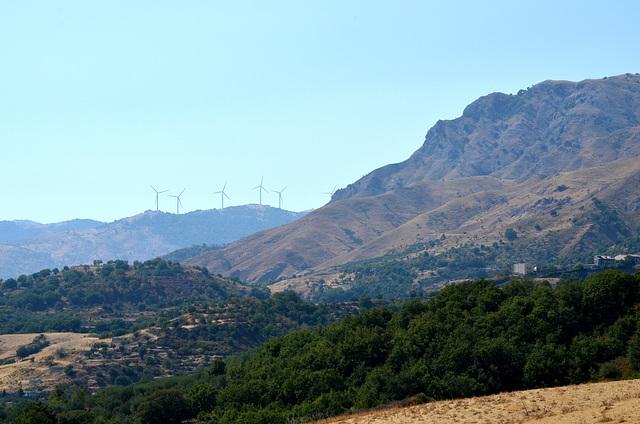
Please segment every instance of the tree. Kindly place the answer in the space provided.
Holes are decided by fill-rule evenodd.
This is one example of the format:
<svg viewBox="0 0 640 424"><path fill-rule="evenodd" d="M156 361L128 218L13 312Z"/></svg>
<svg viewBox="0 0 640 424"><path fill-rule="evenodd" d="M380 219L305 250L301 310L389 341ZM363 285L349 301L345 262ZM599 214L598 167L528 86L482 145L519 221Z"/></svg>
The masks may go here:
<svg viewBox="0 0 640 424"><path fill-rule="evenodd" d="M207 383L195 385L188 393L187 396L191 401L195 412L212 412L216 405L218 393L218 389L214 386Z"/></svg>
<svg viewBox="0 0 640 424"><path fill-rule="evenodd" d="M39 401L28 403L12 422L15 424L54 424L57 422L55 410L50 406Z"/></svg>
<svg viewBox="0 0 640 424"><path fill-rule="evenodd" d="M628 354L629 360L631 364L636 370L640 370L640 326L632 337L629 342L628 349Z"/></svg>
<svg viewBox="0 0 640 424"><path fill-rule="evenodd" d="M56 385L53 391L50 393L49 400L51 403L62 402L66 402L67 400L67 396L66 389L65 387L60 385Z"/></svg>
<svg viewBox="0 0 640 424"><path fill-rule="evenodd" d="M225 374L226 370L226 365L225 361L215 360L212 364L208 371L209 375L216 376Z"/></svg>
<svg viewBox="0 0 640 424"><path fill-rule="evenodd" d="M517 232L514 230L510 228L509 228L505 230L505 238L509 241L513 241L517 239L518 237Z"/></svg>
<svg viewBox="0 0 640 424"><path fill-rule="evenodd" d="M96 418L91 412L83 410L71 410L63 413L58 416L58 424L93 424L97 422Z"/></svg>
<svg viewBox="0 0 640 424"><path fill-rule="evenodd" d="M137 422L141 424L178 424L184 420L190 418L192 414L190 402L185 397L181 391L175 388L160 390L148 396L146 400L140 404L136 413Z"/></svg>

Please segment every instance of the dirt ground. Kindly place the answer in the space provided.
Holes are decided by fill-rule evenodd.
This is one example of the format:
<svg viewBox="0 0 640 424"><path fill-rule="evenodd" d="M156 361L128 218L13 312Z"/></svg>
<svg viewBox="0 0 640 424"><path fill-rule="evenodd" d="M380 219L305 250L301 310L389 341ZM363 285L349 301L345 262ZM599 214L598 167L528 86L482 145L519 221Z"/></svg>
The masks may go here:
<svg viewBox="0 0 640 424"><path fill-rule="evenodd" d="M88 349L99 340L94 337L89 337L85 334L69 333L48 333L44 335L51 344L40 352L30 356L24 360L0 366L0 390L4 389L10 391L20 388L32 390L49 389L64 379L63 368L68 365L74 364L78 353ZM18 348L32 342L39 333L31 334L0 335L0 360L7 358L14 357Z"/></svg>
<svg viewBox="0 0 640 424"><path fill-rule="evenodd" d="M640 424L640 380L597 383L499 394L490 396L465 399L440 401L409 407L374 411L321 421L317 423L346 424L495 424L545 424L560 423L564 424L611 423L631 423Z"/></svg>

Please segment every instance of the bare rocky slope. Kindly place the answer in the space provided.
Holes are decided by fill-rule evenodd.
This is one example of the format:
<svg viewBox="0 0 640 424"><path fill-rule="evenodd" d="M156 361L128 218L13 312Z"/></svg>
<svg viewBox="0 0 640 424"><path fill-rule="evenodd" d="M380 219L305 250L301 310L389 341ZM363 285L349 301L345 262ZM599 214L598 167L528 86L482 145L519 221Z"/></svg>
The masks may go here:
<svg viewBox="0 0 640 424"><path fill-rule="evenodd" d="M334 194L332 201L355 197L365 197L404 187L416 182L431 180L445 180L484 175L518 181L523 181L535 175L548 175L601 165L617 160L640 155L640 76L628 74L599 80L586 80L581 82L545 81L515 95L495 93L482 97L465 108L462 116L457 119L437 122L428 132L423 145L406 161L379 168Z"/></svg>
<svg viewBox="0 0 640 424"><path fill-rule="evenodd" d="M613 243L636 234L638 225L640 144L640 76L628 74L604 79L579 82L545 81L515 95L495 93L481 98L467 107L461 118L439 122L428 132L424 145L406 161L378 169L336 193L330 203L291 224L252 235L216 252L208 252L186 262L208 267L211 272L238 277L247 282L275 280L352 261L371 258L398 251L414 243L429 241L446 233L445 248L467 242L490 243L501 238L506 228L514 228L532 246L531 257L513 260L535 259L536 254L563 255ZM595 220L602 205L593 201L594 197L602 200L617 213L615 223Z"/></svg>

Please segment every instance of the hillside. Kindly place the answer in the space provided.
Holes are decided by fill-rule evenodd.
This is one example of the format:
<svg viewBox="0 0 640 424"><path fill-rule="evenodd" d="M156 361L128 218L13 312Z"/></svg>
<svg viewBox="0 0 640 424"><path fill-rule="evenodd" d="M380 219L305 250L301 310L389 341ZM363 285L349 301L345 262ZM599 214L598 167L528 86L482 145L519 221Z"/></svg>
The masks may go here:
<svg viewBox="0 0 640 424"><path fill-rule="evenodd" d="M488 396L454 400L446 400L405 407L395 406L385 409L360 413L321 421L327 424L390 424L394 423L413 424L451 424L461 422L469 424L492 424L500 422L512 423L543 424L561 423L566 424L580 424L589 422L636 423L640 407L640 380L628 380L626 381L606 382L558 387L516 392L509 392Z"/></svg>
<svg viewBox="0 0 640 424"><path fill-rule="evenodd" d="M195 372L210 364L212 360L247 351L274 337L295 330L314 328L334 322L346 314L357 314L362 308L358 303L317 305L305 302L293 292L282 293L269 297L267 291L209 274L205 269L189 268L158 258L129 266L125 261L109 261L99 266L66 267L60 272L45 270L30 275L3 281L0 285L0 390L16 391L20 388L39 392L52 390L57 384L81 381L93 390L111 385Z"/></svg>
<svg viewBox="0 0 640 424"><path fill-rule="evenodd" d="M320 274L338 265L399 253L416 244L444 240L432 253L464 245L492 245L503 240L506 229L517 231L516 245L522 247L511 263L524 261L548 266L562 258L582 255L582 262L596 250L605 251L625 239L632 239L638 235L640 194L639 189L640 75L624 75L616 77L579 82L546 81L516 95L496 93L483 97L467 107L462 117L451 121L440 121L428 132L424 145L406 161L378 169L336 194L330 203L293 224L255 234L218 251L205 253L187 262L209 268L211 272L236 276L247 282L287 279L309 273ZM495 270L496 263L486 265Z"/></svg>
<svg viewBox="0 0 640 424"><path fill-rule="evenodd" d="M226 208L192 212L178 215L170 213L151 211L110 223L82 228L77 226L73 227L64 223L56 224L56 228L65 230L55 232L51 231L26 239L7 240L0 243L0 278L16 277L21 274L29 274L43 269L92 263L96 259L109 260L118 259L130 261L150 259L167 254L178 249L201 244L223 245L264 229L275 227L291 222L306 214L302 212L291 212L267 206L255 205L246 205ZM16 237L29 232L14 233Z"/></svg>
<svg viewBox="0 0 640 424"><path fill-rule="evenodd" d="M445 182L426 182L371 198L353 199L331 203L288 225L257 233L242 239L221 250L202 254L184 262L191 265L206 266L211 272L231 276L236 276L246 282L264 281L286 277L321 266L358 250L390 231L399 227L427 210L437 209L453 199L475 193L506 188L510 184L490 177Z"/></svg>
<svg viewBox="0 0 640 424"><path fill-rule="evenodd" d="M640 374L640 328L637 313L640 297L640 275L607 270L582 282L566 281L556 287L528 279L512 280L501 287L483 279L448 286L429 300L413 299L395 311L385 307L371 307L357 316L348 316L330 325L273 338L250 352L224 361L213 360L209 368L188 376L129 384L125 376L118 376L115 386L78 398L82 380L52 390L50 398L58 397L60 404L48 412L59 420L75 411L83 411L87 423L95 419L148 423L189 421L220 424L308 422L381 407L377 413L364 415L365 422L385 422L378 419L402 419L407 413L416 418L428 413L444 422L450 417L461 422L517 422L544 417L574 419L590 400L590 411L604 423L615 414L628 414L629 400L638 395L637 383L622 382L609 386L613 392L603 395L600 385L573 386L555 391L556 403L552 403L542 388L638 378ZM146 335L139 331L136 341L121 341L96 347L87 357L87 363L99 356L123 354L124 373L152 369L157 365L141 366L140 347ZM316 316L313 307L290 293L278 295L264 312L289 310L290 317L297 315ZM427 404L402 411L391 411L390 406ZM19 407L8 409L6 423L22 411ZM337 419L355 424L358 415ZM201 341L197 334L182 340ZM188 328L176 326L176 331L189 332ZM30 366L37 369L44 357ZM577 399L579 391L589 398ZM116 369L106 374L116 378ZM180 355L180 348L168 360ZM8 395L5 403L16 398ZM502 410L515 406L517 411ZM557 405L568 400L564 408Z"/></svg>
<svg viewBox="0 0 640 424"><path fill-rule="evenodd" d="M466 107L461 117L453 120L439 121L429 130L421 147L406 161L377 169L345 188L335 192L332 201L354 197L366 197L407 186L421 181L447 180L484 175L521 182L535 175L549 175L602 165L617 160L640 155L640 75L627 74L598 80L587 80L579 82L557 81L544 81L514 95L494 93L480 98Z"/></svg>

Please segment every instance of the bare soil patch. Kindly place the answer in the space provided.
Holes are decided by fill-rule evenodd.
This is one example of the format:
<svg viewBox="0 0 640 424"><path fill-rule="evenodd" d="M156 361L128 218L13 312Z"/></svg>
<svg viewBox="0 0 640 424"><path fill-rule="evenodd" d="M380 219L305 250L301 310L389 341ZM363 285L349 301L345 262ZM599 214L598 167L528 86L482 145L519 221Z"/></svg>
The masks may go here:
<svg viewBox="0 0 640 424"><path fill-rule="evenodd" d="M437 401L422 405L373 411L321 421L317 423L354 424L445 424L454 423L477 424L550 424L555 423L572 424L595 423L640 423L640 380L629 380L624 381L597 383L506 393L483 397L465 399Z"/></svg>

